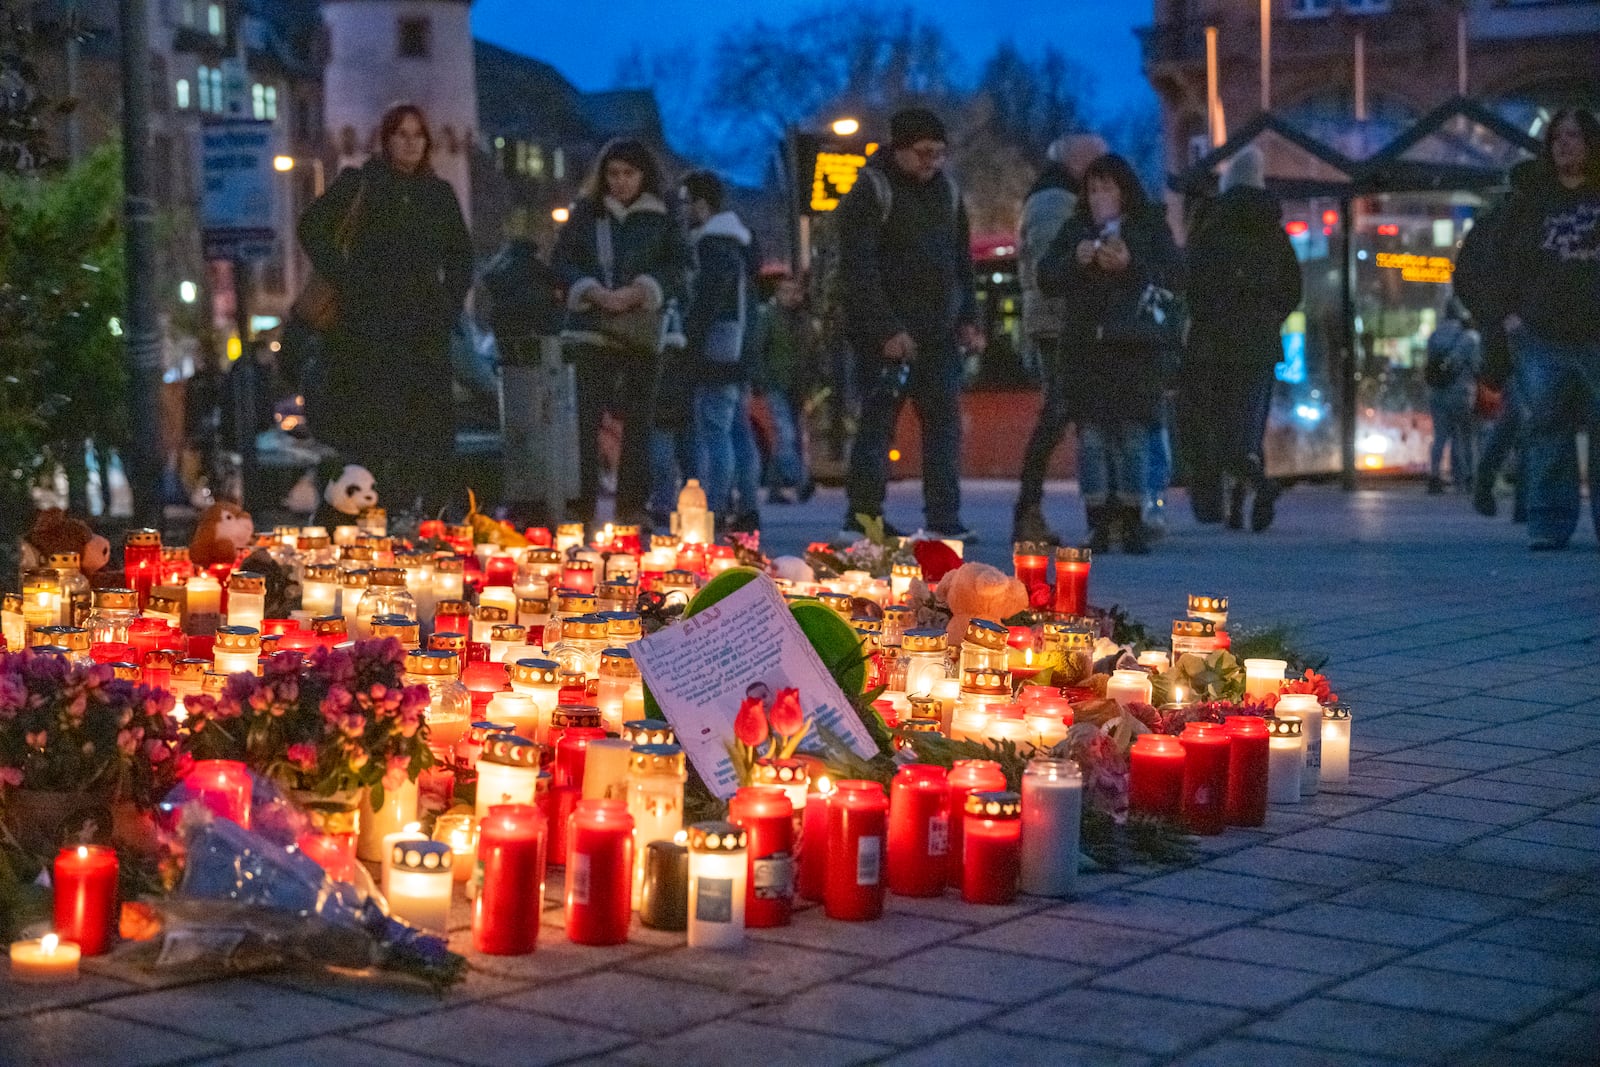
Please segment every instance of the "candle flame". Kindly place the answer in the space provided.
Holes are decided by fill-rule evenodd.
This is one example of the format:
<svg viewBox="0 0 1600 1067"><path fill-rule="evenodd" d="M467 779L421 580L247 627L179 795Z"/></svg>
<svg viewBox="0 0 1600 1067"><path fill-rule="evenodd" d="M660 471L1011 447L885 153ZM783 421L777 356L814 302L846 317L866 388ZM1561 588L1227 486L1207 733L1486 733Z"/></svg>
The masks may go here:
<svg viewBox="0 0 1600 1067"><path fill-rule="evenodd" d="M54 954L57 950L59 943L59 936L54 933L45 934L41 939L41 949L44 954Z"/></svg>
<svg viewBox="0 0 1600 1067"><path fill-rule="evenodd" d="M1031 666L1033 661L1033 648L1029 648L1025 650L1025 666Z"/></svg>
<svg viewBox="0 0 1600 1067"><path fill-rule="evenodd" d="M414 821L404 825L403 832L408 833L418 833L421 829L421 823Z"/></svg>
<svg viewBox="0 0 1600 1067"><path fill-rule="evenodd" d="M833 788L831 780L828 775L823 774L817 780L817 792L821 795L825 795L831 792Z"/></svg>
<svg viewBox="0 0 1600 1067"><path fill-rule="evenodd" d="M1180 685L1175 685L1173 691L1174 702L1181 703L1184 695L1183 687Z"/></svg>
<svg viewBox="0 0 1600 1067"><path fill-rule="evenodd" d="M679 830L675 834L673 839L675 843L681 845L685 844L688 838L687 831Z"/></svg>
<svg viewBox="0 0 1600 1067"><path fill-rule="evenodd" d="M86 846L80 845L77 849L77 856L81 859L87 859L89 855L89 850Z"/></svg>

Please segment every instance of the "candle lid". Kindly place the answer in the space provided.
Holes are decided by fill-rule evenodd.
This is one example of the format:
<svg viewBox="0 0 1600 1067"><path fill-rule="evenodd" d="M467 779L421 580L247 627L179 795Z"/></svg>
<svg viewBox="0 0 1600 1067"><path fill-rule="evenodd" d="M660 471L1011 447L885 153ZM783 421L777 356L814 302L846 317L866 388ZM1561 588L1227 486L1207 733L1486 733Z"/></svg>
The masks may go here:
<svg viewBox="0 0 1600 1067"><path fill-rule="evenodd" d="M601 726L603 718L597 706L579 704L563 704L557 706L551 714L551 727L555 729L576 728L580 727L596 728Z"/></svg>
<svg viewBox="0 0 1600 1067"><path fill-rule="evenodd" d="M385 534L369 531L358 533L357 543L371 547L376 554L393 554L394 539ZM367 512L362 512L362 519L367 518Z"/></svg>
<svg viewBox="0 0 1600 1067"><path fill-rule="evenodd" d="M1092 552L1088 547L1068 546L1061 546L1056 549L1056 559L1058 563L1090 563L1092 559Z"/></svg>
<svg viewBox="0 0 1600 1067"><path fill-rule="evenodd" d="M940 715L941 701L937 697L927 694L919 694L908 697L912 718L932 718L937 721Z"/></svg>
<svg viewBox="0 0 1600 1067"><path fill-rule="evenodd" d="M675 569L663 573L658 580L658 587L663 588L692 588L696 583L696 578L693 571Z"/></svg>
<svg viewBox="0 0 1600 1067"><path fill-rule="evenodd" d="M893 563L891 569L891 576L901 578L922 578L922 571L920 565L915 563Z"/></svg>
<svg viewBox="0 0 1600 1067"><path fill-rule="evenodd" d="M1189 612L1194 613L1220 614L1224 615L1228 612L1229 604L1229 598L1219 596L1190 594L1187 599Z"/></svg>
<svg viewBox="0 0 1600 1067"><path fill-rule="evenodd" d="M50 644L33 645L31 651L37 655L46 656L66 657L71 654L72 650L60 645Z"/></svg>
<svg viewBox="0 0 1600 1067"><path fill-rule="evenodd" d="M126 531L124 542L125 546L154 546L159 547L161 543L161 536L158 530L145 528Z"/></svg>
<svg viewBox="0 0 1600 1067"><path fill-rule="evenodd" d="M910 732L917 732L938 733L940 728L940 720L936 717L912 717L901 720L900 729Z"/></svg>
<svg viewBox="0 0 1600 1067"><path fill-rule="evenodd" d="M793 758L778 759L767 757L757 758L755 769L755 779L760 784L802 784L809 782L809 772L805 761Z"/></svg>
<svg viewBox="0 0 1600 1067"><path fill-rule="evenodd" d="M562 555L555 549L551 547L535 547L528 550L524 558L529 563L539 565L545 565L560 564Z"/></svg>
<svg viewBox="0 0 1600 1067"><path fill-rule="evenodd" d="M604 617L596 614L587 614L563 620L561 633L563 640L573 639L580 640L605 640L607 636L607 622Z"/></svg>
<svg viewBox="0 0 1600 1067"><path fill-rule="evenodd" d="M537 769L540 765L543 746L515 734L488 734L484 739L482 752L479 757L480 762L487 762L500 765Z"/></svg>
<svg viewBox="0 0 1600 1067"><path fill-rule="evenodd" d="M634 523L613 524L612 535L614 540L620 540L630 538L637 538L641 532L641 525Z"/></svg>
<svg viewBox="0 0 1600 1067"><path fill-rule="evenodd" d="M889 605L883 609L883 619L886 626L891 620L900 623L902 629L908 628L904 625L915 618L916 610L908 605Z"/></svg>
<svg viewBox="0 0 1600 1067"><path fill-rule="evenodd" d="M166 562L190 562L189 548L184 545L164 545L162 549L162 559Z"/></svg>
<svg viewBox="0 0 1600 1067"><path fill-rule="evenodd" d="M681 747L676 744L650 744L634 746L630 753L629 765L630 771L651 775L684 775L686 771L685 755Z"/></svg>
<svg viewBox="0 0 1600 1067"><path fill-rule="evenodd" d="M435 651L447 651L461 656L465 655L467 644L466 635L458 632L446 631L441 631L430 634L427 649Z"/></svg>
<svg viewBox="0 0 1600 1067"><path fill-rule="evenodd" d="M1173 621L1171 633L1173 637L1203 638L1215 636L1215 621L1208 619L1182 619Z"/></svg>
<svg viewBox="0 0 1600 1067"><path fill-rule="evenodd" d="M378 567L370 570L369 575L369 585L374 587L389 588L403 588L406 584L404 569L399 567Z"/></svg>
<svg viewBox="0 0 1600 1067"><path fill-rule="evenodd" d="M211 667L212 661L207 659L199 658L183 658L176 661L172 666L173 677L175 681L200 681Z"/></svg>
<svg viewBox="0 0 1600 1067"><path fill-rule="evenodd" d="M307 563L304 568L304 581L309 582L330 583L338 581L340 572L337 563Z"/></svg>
<svg viewBox="0 0 1600 1067"><path fill-rule="evenodd" d="M477 607L475 617L478 622L487 623L504 623L509 621L510 617L509 611L503 606L492 604L482 604Z"/></svg>
<svg viewBox="0 0 1600 1067"><path fill-rule="evenodd" d="M995 818L1014 818L1020 816L1021 800L1019 793L1007 791L971 792L966 798L964 808L966 814Z"/></svg>
<svg viewBox="0 0 1600 1067"><path fill-rule="evenodd" d="M744 829L729 822L715 821L694 823L689 830L689 847L696 852L735 852L743 850L747 847L747 834Z"/></svg>
<svg viewBox="0 0 1600 1067"><path fill-rule="evenodd" d="M152 649L145 652L142 658L144 668L154 670L174 670L177 659L177 652L171 649Z"/></svg>
<svg viewBox="0 0 1600 1067"><path fill-rule="evenodd" d="M947 647L947 637L944 630L935 628L920 628L905 631L902 638L902 648L908 652L944 652Z"/></svg>
<svg viewBox="0 0 1600 1067"><path fill-rule="evenodd" d="M489 735L498 734L513 734L515 730L515 725L508 723L498 723L488 720L476 720L469 725L469 732L480 745Z"/></svg>
<svg viewBox="0 0 1600 1067"><path fill-rule="evenodd" d="M571 559L565 562L564 566L564 570L579 572L592 572L594 568L592 562L588 560L579 558L581 559Z"/></svg>
<svg viewBox="0 0 1600 1067"><path fill-rule="evenodd" d="M1032 541L1018 541L1013 543L1013 556L1042 556L1047 557L1051 547L1048 543Z"/></svg>
<svg viewBox="0 0 1600 1067"><path fill-rule="evenodd" d="M631 652L626 648L610 648L603 650L599 666L600 677L627 678L637 678L640 674L638 666L634 661Z"/></svg>
<svg viewBox="0 0 1600 1067"><path fill-rule="evenodd" d="M1339 701L1323 705L1323 716L1325 720L1340 721L1347 721L1351 719L1351 711L1349 706Z"/></svg>
<svg viewBox="0 0 1600 1067"><path fill-rule="evenodd" d="M297 539L297 546L301 552L318 551L325 549L330 545L329 537L325 532L317 534L306 533L304 529Z"/></svg>
<svg viewBox="0 0 1600 1067"><path fill-rule="evenodd" d="M621 738L636 746L667 745L676 743L675 730L663 720L642 719L623 722L620 734Z"/></svg>
<svg viewBox="0 0 1600 1067"><path fill-rule="evenodd" d="M312 632L318 636L337 636L342 637L347 634L347 624L343 615L326 615L317 617L312 620Z"/></svg>
<svg viewBox="0 0 1600 1067"><path fill-rule="evenodd" d="M650 538L650 546L652 550L669 549L674 549L681 543L681 539L676 535L668 534L652 534Z"/></svg>
<svg viewBox="0 0 1600 1067"><path fill-rule="evenodd" d="M386 522L387 516L386 510L383 506L371 505L361 509L358 515L358 522L368 525L376 525L382 522Z"/></svg>
<svg viewBox="0 0 1600 1067"><path fill-rule="evenodd" d="M545 615L549 613L549 598L524 596L517 598L517 608L519 615Z"/></svg>
<svg viewBox="0 0 1600 1067"><path fill-rule="evenodd" d="M984 668L970 668L963 671L961 690L982 695L1009 695L1010 691L1009 671Z"/></svg>
<svg viewBox="0 0 1600 1067"><path fill-rule="evenodd" d="M132 610L137 609L138 605L137 593L130 589L109 588L94 590L93 603L96 608L102 608L112 610Z"/></svg>
<svg viewBox="0 0 1600 1067"><path fill-rule="evenodd" d="M216 630L215 647L220 650L243 652L260 650L262 643L260 631L254 627L240 626L222 626Z"/></svg>
<svg viewBox="0 0 1600 1067"><path fill-rule="evenodd" d="M639 637L642 633L642 624L640 616L636 612L616 611L603 613L606 620L608 636L621 637ZM612 583L618 585L627 583Z"/></svg>
<svg viewBox="0 0 1600 1067"><path fill-rule="evenodd" d="M112 670L114 679L124 681L139 682L141 678L141 669L139 665L127 662L114 662L109 664Z"/></svg>
<svg viewBox="0 0 1600 1067"><path fill-rule="evenodd" d="M1007 647L1009 632L1007 628L999 623L991 620L975 618L969 622L964 635L965 642L973 644L985 649L996 651L1004 651Z"/></svg>
<svg viewBox="0 0 1600 1067"><path fill-rule="evenodd" d="M395 564L403 569L418 569L432 566L433 558L430 554L423 552L406 552L402 551L394 553Z"/></svg>
<svg viewBox="0 0 1600 1067"><path fill-rule="evenodd" d="M846 593L830 591L823 591L818 594L817 599L847 619L851 618L853 614L852 609L854 598Z"/></svg>
<svg viewBox="0 0 1600 1067"><path fill-rule="evenodd" d="M264 594L266 590L266 581L264 576L256 572L244 571L236 571L229 578L228 585L229 593Z"/></svg>
<svg viewBox="0 0 1600 1067"><path fill-rule="evenodd" d="M341 572L340 581L341 586L348 589L365 589L369 583L370 573L367 569L349 569Z"/></svg>
<svg viewBox="0 0 1600 1067"><path fill-rule="evenodd" d="M534 685L551 685L556 683L560 664L551 660L539 658L518 659L510 668L510 678L513 683Z"/></svg>
<svg viewBox="0 0 1600 1067"><path fill-rule="evenodd" d="M383 637L390 636L398 638L404 638L405 634L417 629L419 625L416 621L403 614L386 613L373 616L371 624L374 637Z"/></svg>
<svg viewBox="0 0 1600 1067"><path fill-rule="evenodd" d="M461 599L442 599L437 602L435 610L437 616L468 616L471 609L467 602Z"/></svg>
<svg viewBox="0 0 1600 1067"><path fill-rule="evenodd" d="M340 558L345 561L364 563L372 563L375 558L375 551L370 544L362 543L359 539L355 542L344 546L340 550Z"/></svg>
<svg viewBox="0 0 1600 1067"><path fill-rule="evenodd" d="M34 632L38 645L58 646L72 652L79 652L88 650L91 644L89 632L84 627L58 626L38 627Z"/></svg>
<svg viewBox="0 0 1600 1067"><path fill-rule="evenodd" d="M491 629L491 641L503 641L515 644L525 643L526 633L526 627L517 623L506 622L494 624Z"/></svg>
<svg viewBox="0 0 1600 1067"><path fill-rule="evenodd" d="M426 676L450 676L458 673L456 654L452 651L433 649L414 649L407 652L405 660L405 673Z"/></svg>
<svg viewBox="0 0 1600 1067"><path fill-rule="evenodd" d="M458 557L446 555L436 557L434 566L436 573L445 574L464 574L464 561Z"/></svg>
<svg viewBox="0 0 1600 1067"><path fill-rule="evenodd" d="M153 614L176 615L181 612L181 605L177 598L163 594L152 592L147 599L146 606L147 611Z"/></svg>
<svg viewBox="0 0 1600 1067"><path fill-rule="evenodd" d="M592 594L564 588L556 591L557 610L564 616L576 617L594 613L598 604L598 598Z"/></svg>
<svg viewBox="0 0 1600 1067"><path fill-rule="evenodd" d="M860 634L876 634L881 633L882 627L881 619L866 615L856 614L850 621L853 628Z"/></svg>
<svg viewBox="0 0 1600 1067"><path fill-rule="evenodd" d="M1291 718L1263 717L1269 733L1272 737L1302 737L1302 723L1298 718Z"/></svg>
<svg viewBox="0 0 1600 1067"><path fill-rule="evenodd" d="M202 677L202 692L207 694L222 693L226 687L229 675L225 673L212 670L205 670Z"/></svg>

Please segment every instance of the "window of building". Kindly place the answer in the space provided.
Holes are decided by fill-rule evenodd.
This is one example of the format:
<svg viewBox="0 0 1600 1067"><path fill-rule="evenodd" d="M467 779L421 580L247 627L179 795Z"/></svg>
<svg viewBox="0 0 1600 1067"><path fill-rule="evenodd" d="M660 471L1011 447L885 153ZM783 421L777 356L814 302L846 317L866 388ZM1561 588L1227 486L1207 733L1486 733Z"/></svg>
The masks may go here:
<svg viewBox="0 0 1600 1067"><path fill-rule="evenodd" d="M1345 9L1352 14L1371 14L1384 13L1390 10L1391 6L1390 0L1343 0Z"/></svg>
<svg viewBox="0 0 1600 1067"><path fill-rule="evenodd" d="M407 17L399 19L398 55L402 58L428 58L431 50L431 20L424 17Z"/></svg>
<svg viewBox="0 0 1600 1067"><path fill-rule="evenodd" d="M259 121L277 121L277 87L264 85L257 83L252 86L252 106L254 118Z"/></svg>
<svg viewBox="0 0 1600 1067"><path fill-rule="evenodd" d="M211 112L218 109L213 101L211 73L212 69L205 66L200 66L197 76L198 90L198 107L201 112Z"/></svg>
<svg viewBox="0 0 1600 1067"><path fill-rule="evenodd" d="M176 80L174 87L174 96L175 106L182 111L191 107L191 84L187 78L181 78Z"/></svg>
<svg viewBox="0 0 1600 1067"><path fill-rule="evenodd" d="M1330 15L1333 5L1333 0L1286 0L1286 12L1291 17L1320 17Z"/></svg>
<svg viewBox="0 0 1600 1067"><path fill-rule="evenodd" d="M535 178L543 178L545 171L545 156L542 147L536 144L529 144L528 149L526 175Z"/></svg>
<svg viewBox="0 0 1600 1067"><path fill-rule="evenodd" d="M209 3L207 10L207 30L211 35L221 37L225 31L225 23L224 8L221 3Z"/></svg>
<svg viewBox="0 0 1600 1067"><path fill-rule="evenodd" d="M551 158L551 175L554 180L560 181L565 179L566 171L566 161L564 149L558 146L552 149Z"/></svg>

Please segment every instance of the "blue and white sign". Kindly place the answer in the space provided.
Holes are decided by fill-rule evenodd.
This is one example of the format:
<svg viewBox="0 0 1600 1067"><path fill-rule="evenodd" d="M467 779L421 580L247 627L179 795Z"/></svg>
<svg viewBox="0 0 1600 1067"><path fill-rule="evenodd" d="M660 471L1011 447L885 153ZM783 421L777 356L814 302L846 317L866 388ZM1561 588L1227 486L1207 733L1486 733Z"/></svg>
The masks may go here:
<svg viewBox="0 0 1600 1067"><path fill-rule="evenodd" d="M276 132L272 122L243 119L209 119L201 126L201 218L206 258L262 259L271 256L276 238L276 190L279 185L274 167Z"/></svg>

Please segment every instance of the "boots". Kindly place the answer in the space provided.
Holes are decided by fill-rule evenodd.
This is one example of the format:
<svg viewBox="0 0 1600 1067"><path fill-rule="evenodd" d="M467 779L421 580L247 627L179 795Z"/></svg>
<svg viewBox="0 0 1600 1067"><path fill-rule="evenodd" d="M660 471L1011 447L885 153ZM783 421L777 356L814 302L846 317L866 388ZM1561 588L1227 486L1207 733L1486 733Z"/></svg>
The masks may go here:
<svg viewBox="0 0 1600 1067"><path fill-rule="evenodd" d="M1122 547L1127 554L1138 555L1150 554L1151 549L1146 528L1142 520L1142 508L1137 504L1128 504L1120 507L1122 527L1121 532Z"/></svg>
<svg viewBox="0 0 1600 1067"><path fill-rule="evenodd" d="M1114 519L1114 511L1111 505L1086 506L1086 510L1090 536L1088 546L1093 554L1102 554L1108 552L1111 546L1112 526Z"/></svg>
<svg viewBox="0 0 1600 1067"><path fill-rule="evenodd" d="M1235 478L1230 486L1228 512L1226 522L1227 528L1234 530L1242 530L1244 526L1244 507L1247 490L1247 486L1243 479Z"/></svg>
<svg viewBox="0 0 1600 1067"><path fill-rule="evenodd" d="M1049 526L1042 512L1040 504L1024 505L1019 502L1014 513L1013 542L1034 542L1055 545L1060 543L1060 538Z"/></svg>

